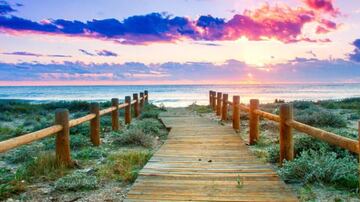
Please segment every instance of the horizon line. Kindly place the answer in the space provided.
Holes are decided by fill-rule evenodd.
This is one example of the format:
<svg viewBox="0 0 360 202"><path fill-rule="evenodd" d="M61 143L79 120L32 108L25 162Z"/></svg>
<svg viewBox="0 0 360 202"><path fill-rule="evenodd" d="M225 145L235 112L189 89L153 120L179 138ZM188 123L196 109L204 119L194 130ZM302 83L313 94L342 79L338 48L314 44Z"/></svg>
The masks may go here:
<svg viewBox="0 0 360 202"><path fill-rule="evenodd" d="M225 83L221 82L205 83L197 82L199 83L193 82L194 83L189 82L181 83L170 82L158 83L106 83L108 82L102 83L88 83L90 84L82 83L64 83L60 84L61 81L53 83L41 82L32 82L27 84L23 82L20 83L16 82L0 81L0 87L50 87L83 86L166 86L175 85L179 86L194 85L199 85L197 86L206 85L290 85L313 84L317 84L321 85L330 84L360 84L360 82L303 82L262 82L264 83L256 82L231 82Z"/></svg>

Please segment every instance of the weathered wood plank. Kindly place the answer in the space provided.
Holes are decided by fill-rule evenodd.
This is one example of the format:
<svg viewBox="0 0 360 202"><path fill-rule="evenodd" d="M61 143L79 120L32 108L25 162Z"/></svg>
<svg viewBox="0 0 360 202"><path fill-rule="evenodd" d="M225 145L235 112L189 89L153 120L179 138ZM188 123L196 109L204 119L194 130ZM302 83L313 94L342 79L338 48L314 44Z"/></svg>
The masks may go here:
<svg viewBox="0 0 360 202"><path fill-rule="evenodd" d="M171 129L168 139L165 143L153 156L144 168L140 171L139 176L128 194L126 201L239 201L297 201L296 197L286 185L278 176L270 164L262 162L253 155L239 136L235 133L231 127L221 126L215 121L205 118L195 116L184 110L170 110L160 116L165 126ZM238 186L239 180L243 186Z"/></svg>

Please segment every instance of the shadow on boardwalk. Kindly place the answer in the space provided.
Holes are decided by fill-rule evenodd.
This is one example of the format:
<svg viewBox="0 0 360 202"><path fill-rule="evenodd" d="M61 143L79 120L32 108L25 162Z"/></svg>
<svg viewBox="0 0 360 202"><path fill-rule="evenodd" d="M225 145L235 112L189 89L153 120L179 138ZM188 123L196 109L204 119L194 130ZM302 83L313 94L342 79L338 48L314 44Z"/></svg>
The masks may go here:
<svg viewBox="0 0 360 202"><path fill-rule="evenodd" d="M269 164L265 164L252 155L242 139L235 133L231 127L220 125L216 122L207 118L195 116L184 109L170 109L169 111L161 114L161 118L165 125L171 129L168 139L165 143L154 155L140 173L138 178L134 184L125 201L297 201L297 198L279 177Z"/></svg>

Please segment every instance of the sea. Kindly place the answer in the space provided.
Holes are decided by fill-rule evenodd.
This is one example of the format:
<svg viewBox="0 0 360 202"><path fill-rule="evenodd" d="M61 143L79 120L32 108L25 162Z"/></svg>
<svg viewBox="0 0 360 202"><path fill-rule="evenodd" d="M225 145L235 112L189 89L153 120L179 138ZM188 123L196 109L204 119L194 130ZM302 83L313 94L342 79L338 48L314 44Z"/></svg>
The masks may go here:
<svg viewBox="0 0 360 202"><path fill-rule="evenodd" d="M341 84L338 83L334 84L247 84L225 85L119 85L97 86L0 86L0 99L8 99L27 100L31 102L47 102L64 100L67 101L74 100L97 101L99 102L108 101L112 98L119 98L121 101L126 96L141 92L148 89L149 95L149 101L157 105L163 105L167 107L184 107L194 103L201 105L206 105L209 101L209 90L226 93L229 93L229 100L231 100L233 95L239 95L242 103L248 103L250 99L259 99L261 103L271 103L276 99L280 99L285 101L304 100L309 100L313 101L333 99L337 100L352 97L360 97L360 84L356 83L347 83Z"/></svg>

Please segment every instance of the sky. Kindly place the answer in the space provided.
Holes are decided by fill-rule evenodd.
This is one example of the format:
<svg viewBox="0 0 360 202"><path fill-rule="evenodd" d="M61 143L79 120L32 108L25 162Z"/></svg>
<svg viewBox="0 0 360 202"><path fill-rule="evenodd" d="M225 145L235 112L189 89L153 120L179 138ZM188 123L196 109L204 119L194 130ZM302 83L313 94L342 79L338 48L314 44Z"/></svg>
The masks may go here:
<svg viewBox="0 0 360 202"><path fill-rule="evenodd" d="M43 1L39 0L0 0L0 85L91 85L132 84L194 84L279 83L360 83L360 1L356 0L267 0L102 0Z"/></svg>

